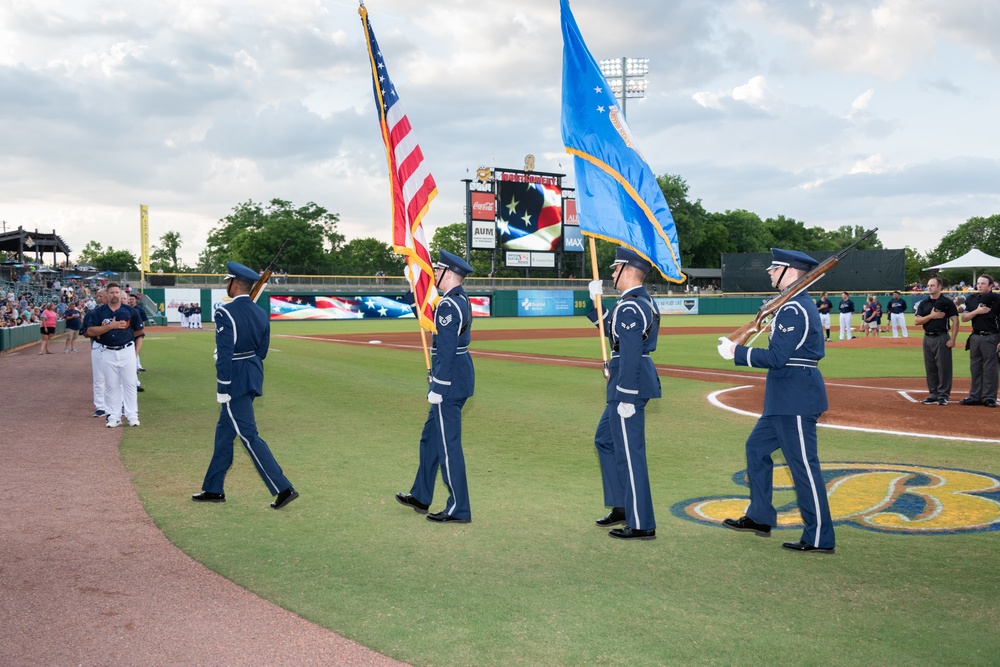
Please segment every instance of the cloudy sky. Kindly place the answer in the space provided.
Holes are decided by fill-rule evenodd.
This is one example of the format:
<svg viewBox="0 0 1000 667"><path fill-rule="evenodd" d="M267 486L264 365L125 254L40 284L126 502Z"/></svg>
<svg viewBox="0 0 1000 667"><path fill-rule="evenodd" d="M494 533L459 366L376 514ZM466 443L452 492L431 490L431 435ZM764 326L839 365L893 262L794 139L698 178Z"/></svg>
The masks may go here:
<svg viewBox="0 0 1000 667"><path fill-rule="evenodd" d="M152 241L171 229L183 235L182 258L193 265L210 229L240 201L282 198L301 204L312 201L342 215L340 230L348 237L390 238L386 164L372 99L369 64L356 2L333 0L0 0L0 217L9 228L56 230L76 253L90 240L139 252L138 205L149 204ZM1000 214L1000 4L994 0L573 0L571 7L595 58L649 57L648 97L627 103L630 130L655 173L680 174L709 212L745 208L766 217L782 214L830 230L842 225L878 226L885 246L932 250L944 234L970 217ZM386 62L440 190L426 220L429 238L436 227L464 220L464 183L481 166L520 168L530 152L539 171L573 172L560 138L561 39L558 0L368 0L367 7Z"/></svg>

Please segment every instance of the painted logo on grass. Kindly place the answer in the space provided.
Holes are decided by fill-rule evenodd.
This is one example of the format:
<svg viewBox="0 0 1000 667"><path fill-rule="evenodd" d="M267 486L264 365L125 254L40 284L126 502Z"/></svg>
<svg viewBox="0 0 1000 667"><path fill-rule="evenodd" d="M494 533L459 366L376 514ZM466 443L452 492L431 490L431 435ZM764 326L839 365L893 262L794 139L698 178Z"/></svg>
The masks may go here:
<svg viewBox="0 0 1000 667"><path fill-rule="evenodd" d="M839 525L850 525L869 530L899 534L950 534L967 532L1000 531L1000 477L985 473L955 469L891 463L823 463L822 469L833 520ZM711 525L721 524L723 519L743 516L749 504L748 497L715 496L686 500L674 505L670 510L678 517ZM773 478L775 507L778 511L778 528L802 528L802 523L795 499L791 475L787 465L775 465ZM732 476L735 484L748 488L746 469Z"/></svg>

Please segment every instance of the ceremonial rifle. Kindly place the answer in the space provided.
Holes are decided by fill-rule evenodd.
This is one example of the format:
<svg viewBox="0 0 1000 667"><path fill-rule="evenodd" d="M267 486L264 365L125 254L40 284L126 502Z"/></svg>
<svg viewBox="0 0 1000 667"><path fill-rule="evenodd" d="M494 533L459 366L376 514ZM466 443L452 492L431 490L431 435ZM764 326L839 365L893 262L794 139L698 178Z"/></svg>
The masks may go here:
<svg viewBox="0 0 1000 667"><path fill-rule="evenodd" d="M739 345L745 345L750 338L763 330L781 307L786 303L816 282L839 263L854 247L874 234L879 228L874 228L860 237L845 249L821 262L816 266L777 294L763 303L754 319L729 335L728 339Z"/></svg>
<svg viewBox="0 0 1000 667"><path fill-rule="evenodd" d="M251 299L256 303L258 298L263 291L265 286L276 269L276 262L285 249L290 239L286 238L272 260L262 273L260 277L253 287L250 293Z"/></svg>

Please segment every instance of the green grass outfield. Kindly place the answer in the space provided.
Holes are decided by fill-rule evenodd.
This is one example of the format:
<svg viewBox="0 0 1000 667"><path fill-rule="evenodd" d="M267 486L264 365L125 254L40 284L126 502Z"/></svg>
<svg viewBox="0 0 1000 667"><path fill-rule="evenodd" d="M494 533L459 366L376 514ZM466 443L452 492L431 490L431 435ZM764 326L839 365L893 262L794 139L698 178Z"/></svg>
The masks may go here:
<svg viewBox="0 0 1000 667"><path fill-rule="evenodd" d="M779 530L769 540L679 518L670 512L676 503L705 496L747 496L732 477L745 467L743 443L755 420L712 408L705 395L728 385L664 378L664 398L647 407L647 440L658 540L636 544L614 541L592 523L605 513L592 435L603 404L604 382L598 371L477 358L477 391L464 410L464 438L474 519L470 525L435 525L392 500L395 491L408 491L416 470L418 436L427 413L425 372L421 352L278 338L280 334L412 331L413 322L275 323L266 368L265 396L256 403L261 432L302 497L280 513L267 508L271 498L246 455L238 452L226 482L227 504L192 504L211 455L216 416L212 332L171 331L149 335L143 350L142 428L124 431L121 453L146 509L167 537L198 561L269 600L378 651L418 665L689 665L714 664L881 665L996 665L1000 654L1000 532L900 536L841 524L835 556L801 555L780 549L781 541L798 539L799 529ZM1000 474L1000 445L822 430L819 447L823 462L887 462ZM866 350L833 344L821 366L827 377L922 376L920 349ZM716 335L672 335L674 326L726 326L744 323L743 316L666 318L658 364L731 368L714 353ZM596 338L474 342L474 348L598 357ZM580 318L476 320L475 328L586 328ZM967 495L942 491L932 502L962 501ZM445 488L439 482L432 510L443 507ZM963 357L956 351L956 373L969 373ZM793 500L789 491L779 491L776 505Z"/></svg>

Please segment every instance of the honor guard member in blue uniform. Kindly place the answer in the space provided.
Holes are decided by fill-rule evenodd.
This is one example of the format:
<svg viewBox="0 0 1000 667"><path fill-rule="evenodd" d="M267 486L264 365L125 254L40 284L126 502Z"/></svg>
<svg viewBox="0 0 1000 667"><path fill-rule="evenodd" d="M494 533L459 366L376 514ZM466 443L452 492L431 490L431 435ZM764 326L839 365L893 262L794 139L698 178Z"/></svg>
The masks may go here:
<svg viewBox="0 0 1000 667"><path fill-rule="evenodd" d="M737 345L727 338L720 338L718 350L723 359L735 360L736 365L768 369L763 411L745 444L751 503L741 519L725 519L724 524L733 530L751 532L763 537L770 537L771 527L777 525L777 514L772 502L773 480L772 453L780 447L793 478L799 510L805 527L800 541L783 543L784 548L801 552L834 553L835 539L825 484L818 459L816 426L819 416L828 409L825 387L817 362L825 356L823 333L816 306L806 291L802 291L779 308L771 325L769 345L766 349ZM804 253L774 248L772 252L772 265L767 269L774 287L781 291L819 263Z"/></svg>
<svg viewBox="0 0 1000 667"><path fill-rule="evenodd" d="M192 500L200 502L225 502L224 478L233 461L233 440L238 437L249 454L254 465L271 494L277 496L270 506L279 510L299 496L285 476L266 443L258 434L253 407L254 398L262 395L263 363L269 348L269 315L248 296L260 275L244 265L227 261L227 294L232 300L218 308L215 314L217 389L217 400L222 406L216 429L214 453L202 486L203 492L193 495Z"/></svg>
<svg viewBox="0 0 1000 667"><path fill-rule="evenodd" d="M438 262L434 265L436 285L441 296L434 313L437 332L432 339L432 365L428 401L431 405L420 440L418 469L410 493L396 493L396 500L420 513L428 513L439 468L450 494L443 511L427 514L428 521L471 523L471 509L461 437L461 419L463 406L474 391L474 367L468 349L471 339L471 310L468 298L462 286L463 279L474 271L460 256L441 250Z"/></svg>
<svg viewBox="0 0 1000 667"><path fill-rule="evenodd" d="M606 394L606 405L598 424L595 441L601 467L605 505L613 508L609 514L595 522L600 528L625 523L626 527L609 531L611 538L648 540L655 539L655 521L646 461L644 407L649 399L661 397L661 385L650 353L656 349L660 314L654 302L642 284L653 265L633 251L619 246L614 264L613 286L622 293L612 312L605 313L604 332L610 339L612 350ZM591 298L600 298L603 292L601 281L590 282ZM587 316L597 324L596 309Z"/></svg>
<svg viewBox="0 0 1000 667"><path fill-rule="evenodd" d="M87 334L101 346L100 358L105 390L105 410L107 414L107 426L113 428L121 425L121 416L123 411L130 426L139 426L136 386L136 368L135 341L144 335L142 322L138 313L123 302L120 287L115 283L109 283L106 288L107 302L94 310L88 324Z"/></svg>

